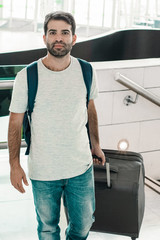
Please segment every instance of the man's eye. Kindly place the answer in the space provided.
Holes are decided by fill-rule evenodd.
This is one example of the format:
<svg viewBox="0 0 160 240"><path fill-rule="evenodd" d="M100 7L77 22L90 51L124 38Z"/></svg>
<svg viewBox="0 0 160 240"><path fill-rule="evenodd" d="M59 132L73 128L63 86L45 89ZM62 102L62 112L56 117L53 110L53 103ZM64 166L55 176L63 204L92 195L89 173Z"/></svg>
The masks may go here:
<svg viewBox="0 0 160 240"><path fill-rule="evenodd" d="M55 35L57 33L55 32L50 32L50 35Z"/></svg>
<svg viewBox="0 0 160 240"><path fill-rule="evenodd" d="M68 31L64 31L63 33L64 35L68 35L70 33Z"/></svg>

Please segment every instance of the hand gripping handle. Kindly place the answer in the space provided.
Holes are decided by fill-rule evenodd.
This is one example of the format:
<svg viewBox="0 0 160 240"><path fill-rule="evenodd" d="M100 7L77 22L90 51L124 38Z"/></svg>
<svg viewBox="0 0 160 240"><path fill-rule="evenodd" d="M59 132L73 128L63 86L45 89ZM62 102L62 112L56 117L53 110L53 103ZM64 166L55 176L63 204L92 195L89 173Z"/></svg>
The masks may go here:
<svg viewBox="0 0 160 240"><path fill-rule="evenodd" d="M109 159L110 158L106 157L105 168L106 166L106 173L107 187L110 188L111 188L111 184L110 173L110 166ZM99 160L101 163L102 161L102 159L96 155L93 155L92 157Z"/></svg>

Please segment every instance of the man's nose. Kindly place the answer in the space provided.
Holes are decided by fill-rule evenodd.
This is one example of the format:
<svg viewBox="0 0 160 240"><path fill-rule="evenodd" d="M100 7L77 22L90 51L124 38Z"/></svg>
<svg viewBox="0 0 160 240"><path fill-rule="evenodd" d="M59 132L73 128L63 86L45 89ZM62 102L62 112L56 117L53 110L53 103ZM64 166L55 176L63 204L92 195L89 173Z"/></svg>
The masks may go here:
<svg viewBox="0 0 160 240"><path fill-rule="evenodd" d="M57 34L56 37L56 41L60 42L61 40L62 42L62 35L61 34Z"/></svg>

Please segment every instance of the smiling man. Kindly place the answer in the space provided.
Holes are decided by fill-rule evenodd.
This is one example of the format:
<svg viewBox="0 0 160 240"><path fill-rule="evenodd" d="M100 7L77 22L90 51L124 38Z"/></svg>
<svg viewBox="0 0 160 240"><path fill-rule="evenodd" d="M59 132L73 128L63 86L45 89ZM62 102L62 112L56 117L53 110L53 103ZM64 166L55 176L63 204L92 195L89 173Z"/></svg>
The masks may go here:
<svg viewBox="0 0 160 240"><path fill-rule="evenodd" d="M63 195L64 205L67 210L69 223L66 232L66 240L86 240L94 219L93 215L95 208L95 203L93 173L93 163L92 154L96 155L102 159L102 165L106 161L99 144L97 116L94 104L94 100L98 94L94 70L88 106L87 110L86 99L87 91L84 81L81 67L79 61L70 55L70 51L76 42L75 28L76 28L75 20L71 14L63 12L55 12L47 15L44 24L44 41L48 51L45 57L37 61L38 67L38 88L32 115L31 130L31 145L28 159L29 177L31 179L35 206L38 224L38 232L39 240L60 240L60 232L59 223L61 198ZM10 118L8 136L8 141L11 171L11 183L21 194L25 192L23 184L28 185L25 173L20 164L20 158L21 128L25 112L27 109L28 99L27 72L25 67L17 76L15 81L10 109ZM91 150L86 125L89 121L89 131L91 143Z"/></svg>

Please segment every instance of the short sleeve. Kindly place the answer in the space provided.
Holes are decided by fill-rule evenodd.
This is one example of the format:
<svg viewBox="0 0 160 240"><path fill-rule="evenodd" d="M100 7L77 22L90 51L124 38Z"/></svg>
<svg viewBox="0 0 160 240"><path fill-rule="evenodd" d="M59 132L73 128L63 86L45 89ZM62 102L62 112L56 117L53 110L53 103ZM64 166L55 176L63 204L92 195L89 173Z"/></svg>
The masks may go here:
<svg viewBox="0 0 160 240"><path fill-rule="evenodd" d="M13 89L11 101L9 109L10 112L19 113L23 113L27 110L28 94L27 79L26 72L26 68L24 69L22 69L17 75L15 79Z"/></svg>
<svg viewBox="0 0 160 240"><path fill-rule="evenodd" d="M93 67L93 75L91 89L90 95L90 99L94 99L98 97L98 86L96 73Z"/></svg>

